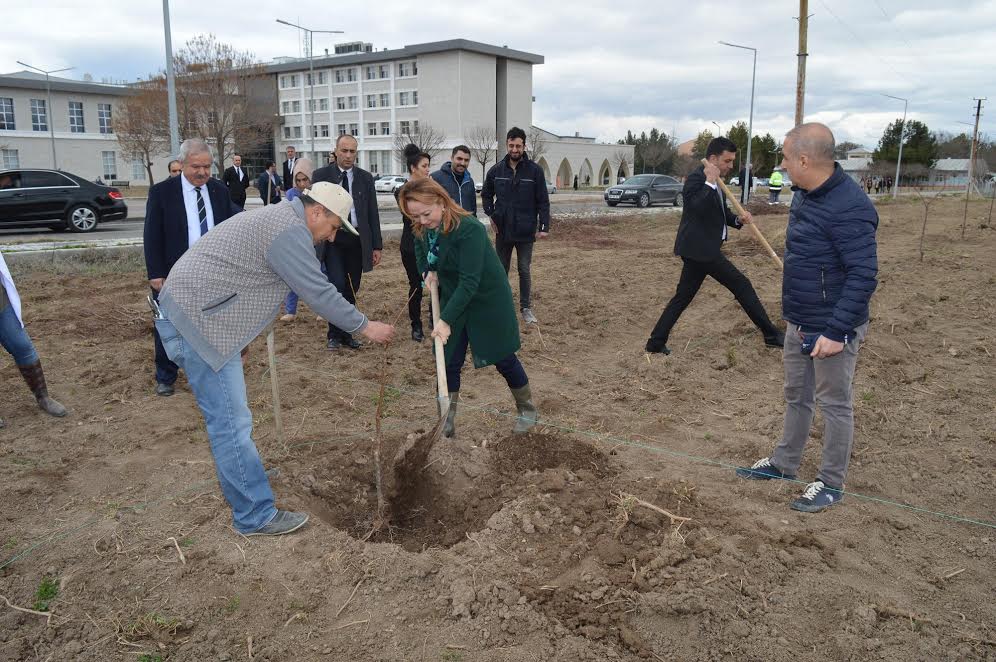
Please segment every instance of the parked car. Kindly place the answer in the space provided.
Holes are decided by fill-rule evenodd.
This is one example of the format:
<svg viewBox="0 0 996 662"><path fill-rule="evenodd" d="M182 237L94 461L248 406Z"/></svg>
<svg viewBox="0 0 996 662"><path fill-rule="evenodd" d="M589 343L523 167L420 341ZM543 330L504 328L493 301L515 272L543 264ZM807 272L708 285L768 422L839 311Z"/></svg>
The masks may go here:
<svg viewBox="0 0 996 662"><path fill-rule="evenodd" d="M121 193L117 188L90 182L83 178L64 171L39 169L0 170L0 225L47 226L55 230L67 229L83 233L93 231L101 221L119 220L127 217L128 210Z"/></svg>
<svg viewBox="0 0 996 662"><path fill-rule="evenodd" d="M401 187L407 182L407 178L401 176L391 175L384 175L375 181L375 190L379 193L392 193Z"/></svg>
<svg viewBox="0 0 996 662"><path fill-rule="evenodd" d="M674 177L665 175L643 174L628 178L621 184L605 190L604 198L609 207L614 207L621 203L633 203L640 207L648 207L655 203L670 203L677 207L683 206L682 190L684 186Z"/></svg>

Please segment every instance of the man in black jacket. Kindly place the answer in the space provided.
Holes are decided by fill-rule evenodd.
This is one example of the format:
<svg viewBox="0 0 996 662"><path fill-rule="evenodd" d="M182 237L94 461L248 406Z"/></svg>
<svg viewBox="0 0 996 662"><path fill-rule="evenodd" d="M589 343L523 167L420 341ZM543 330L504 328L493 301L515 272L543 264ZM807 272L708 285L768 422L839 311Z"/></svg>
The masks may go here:
<svg viewBox="0 0 996 662"><path fill-rule="evenodd" d="M335 164L314 170L311 182L325 181L341 185L351 194L354 205L350 213L349 223L359 232L359 236L346 233L338 233L332 242L324 242L319 248L320 258L324 263L329 281L333 283L345 299L355 305L355 295L359 290L362 273L370 271L379 264L383 247L377 197L372 174L355 166L358 143L352 135L339 135L335 147ZM327 338L328 350L337 350L343 345L357 350L361 344L349 333L329 323Z"/></svg>
<svg viewBox="0 0 996 662"><path fill-rule="evenodd" d="M283 175L281 191L285 193L288 190L293 187L293 171L297 159L296 152L296 148L292 146L288 146L286 150L287 159L282 163L283 171Z"/></svg>
<svg viewBox="0 0 996 662"><path fill-rule="evenodd" d="M550 204L543 171L539 165L529 159L525 151L526 134L521 128L513 127L508 131L506 141L507 155L488 171L482 190L482 202L484 210L495 226L497 252L507 274L510 267L512 249L516 251L519 279L520 309L525 323L536 323L537 319L530 307L531 281L530 267L535 238L547 238L550 228Z"/></svg>
<svg viewBox="0 0 996 662"><path fill-rule="evenodd" d="M744 224L754 222L749 212L740 218L727 208L725 197L718 185L718 179L729 173L735 160L736 145L726 137L712 139L707 148L707 165L701 166L687 176L683 189L684 207L676 238L674 251L684 262L676 293L667 305L654 328L646 345L646 352L671 354L666 345L671 330L684 310L690 304L706 276L711 276L731 292L752 321L762 331L766 346L782 348L785 336L771 322L750 281L722 254L721 247L727 238L728 227L740 229Z"/></svg>
<svg viewBox="0 0 996 662"><path fill-rule="evenodd" d="M244 209L246 200L246 190L249 186L249 179L248 175L241 165L242 158L237 154L233 156L233 165L226 169L223 175L222 181L228 187L232 201Z"/></svg>
<svg viewBox="0 0 996 662"><path fill-rule="evenodd" d="M216 225L242 211L231 199L228 191L222 183L211 177L212 156L208 144L196 139L188 139L180 145L181 174L158 183L149 189L144 228L144 250L149 284L156 299L171 269L188 248ZM154 328L156 393L161 396L173 396L178 367L169 358L157 332Z"/></svg>

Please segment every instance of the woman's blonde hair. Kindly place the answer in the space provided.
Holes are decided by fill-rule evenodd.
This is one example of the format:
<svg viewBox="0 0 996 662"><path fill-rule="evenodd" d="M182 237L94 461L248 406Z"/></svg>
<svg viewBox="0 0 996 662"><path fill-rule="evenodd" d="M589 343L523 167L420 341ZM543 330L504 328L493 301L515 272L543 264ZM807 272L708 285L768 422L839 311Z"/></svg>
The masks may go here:
<svg viewBox="0 0 996 662"><path fill-rule="evenodd" d="M472 215L468 211L462 208L452 200L444 188L430 177L420 179L410 180L399 190L398 201L402 214L411 218L408 208L408 204L413 201L428 205L439 204L443 206L442 222L440 228L441 234L447 234L457 228L462 217ZM416 236L421 237L425 230L420 224L412 221L412 231Z"/></svg>

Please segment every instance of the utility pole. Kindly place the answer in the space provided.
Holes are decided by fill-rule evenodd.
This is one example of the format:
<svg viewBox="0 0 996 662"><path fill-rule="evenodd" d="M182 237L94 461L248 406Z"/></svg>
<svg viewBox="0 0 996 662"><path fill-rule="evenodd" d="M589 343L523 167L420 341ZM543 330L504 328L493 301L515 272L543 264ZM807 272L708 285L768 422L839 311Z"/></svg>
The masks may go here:
<svg viewBox="0 0 996 662"><path fill-rule="evenodd" d="M974 183L974 172L977 150L978 132L982 103L987 98L976 98L977 105L976 110L973 136L970 153L970 158L968 166L968 179L966 187L966 192L964 214L961 235L964 240L967 222L968 205L972 187Z"/></svg>
<svg viewBox="0 0 996 662"><path fill-rule="evenodd" d="M173 64L173 54L171 42L171 31L169 5L168 0L163 0L164 25L166 58L168 109L168 119L170 126L170 149L172 158L179 158L179 125L177 107L175 78Z"/></svg>
<svg viewBox="0 0 996 662"><path fill-rule="evenodd" d="M795 110L795 126L802 124L804 119L805 92L807 48L808 34L808 0L800 0L799 20L799 36L797 74L796 105Z"/></svg>

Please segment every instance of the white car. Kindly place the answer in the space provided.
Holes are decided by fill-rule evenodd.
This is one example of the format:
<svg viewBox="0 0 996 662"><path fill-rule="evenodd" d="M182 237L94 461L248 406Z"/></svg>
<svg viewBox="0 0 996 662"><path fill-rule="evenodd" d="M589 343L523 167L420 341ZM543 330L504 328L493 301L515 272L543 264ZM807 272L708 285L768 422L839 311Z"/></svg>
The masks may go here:
<svg viewBox="0 0 996 662"><path fill-rule="evenodd" d="M400 176L384 176L375 181L375 190L379 193L393 193L407 182L407 178Z"/></svg>

